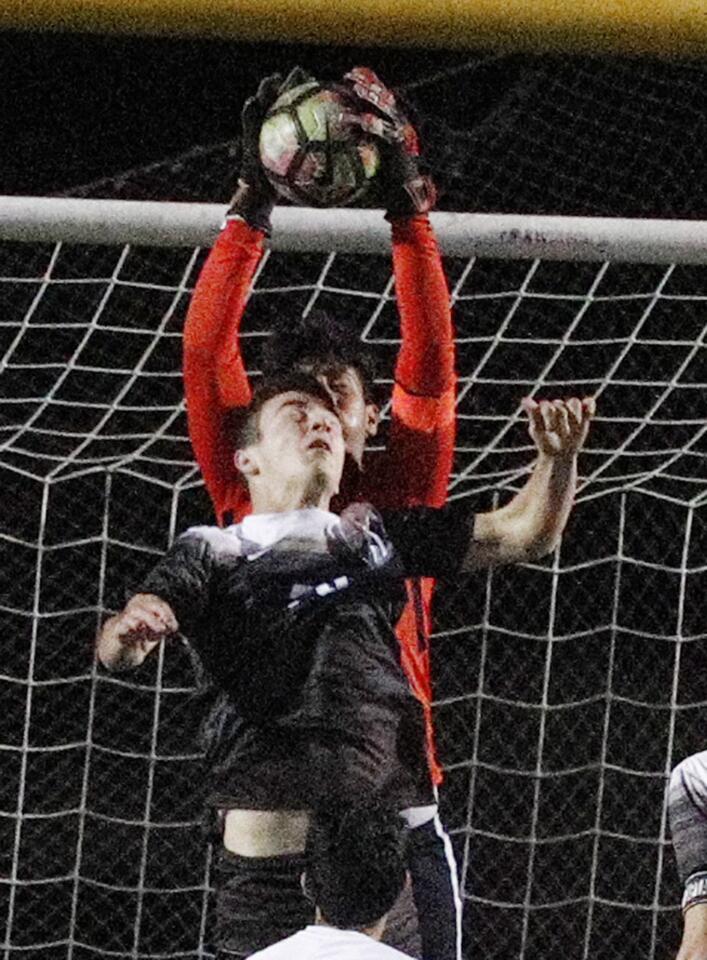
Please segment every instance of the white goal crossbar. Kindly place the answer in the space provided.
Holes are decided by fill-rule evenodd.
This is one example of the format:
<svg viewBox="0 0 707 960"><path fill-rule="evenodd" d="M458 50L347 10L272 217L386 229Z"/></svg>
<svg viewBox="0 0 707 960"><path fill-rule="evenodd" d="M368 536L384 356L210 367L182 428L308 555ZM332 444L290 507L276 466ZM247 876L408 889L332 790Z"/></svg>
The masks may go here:
<svg viewBox="0 0 707 960"><path fill-rule="evenodd" d="M444 255L527 259L707 264L707 221L455 213L439 212L431 216ZM180 247L211 245L223 220L224 207L218 204L0 196L0 240L13 241ZM380 210L277 207L274 213L272 247L276 251L299 252L336 252L370 254L387 252L390 246L390 230Z"/></svg>

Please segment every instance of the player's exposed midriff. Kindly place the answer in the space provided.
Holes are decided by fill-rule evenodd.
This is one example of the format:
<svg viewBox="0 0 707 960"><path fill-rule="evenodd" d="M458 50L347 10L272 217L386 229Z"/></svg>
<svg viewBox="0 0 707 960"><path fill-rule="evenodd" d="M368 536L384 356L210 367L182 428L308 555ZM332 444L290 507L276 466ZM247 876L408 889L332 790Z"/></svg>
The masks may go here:
<svg viewBox="0 0 707 960"><path fill-rule="evenodd" d="M229 809L221 811L224 816L223 844L226 849L237 855L248 857L268 857L299 853L304 851L309 818L306 810L284 810L270 811L247 809Z"/></svg>

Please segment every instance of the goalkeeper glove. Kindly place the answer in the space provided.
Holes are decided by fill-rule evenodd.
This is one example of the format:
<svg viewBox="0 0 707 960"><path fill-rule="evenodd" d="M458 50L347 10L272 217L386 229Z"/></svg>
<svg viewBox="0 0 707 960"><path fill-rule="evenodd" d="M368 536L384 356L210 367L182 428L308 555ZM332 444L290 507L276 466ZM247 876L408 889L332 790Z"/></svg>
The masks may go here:
<svg viewBox="0 0 707 960"><path fill-rule="evenodd" d="M380 176L386 204L388 218L408 217L427 212L433 207L436 200L436 191L431 177L422 170L418 137L414 128L400 108L393 92L383 84L373 71L364 67L355 67L344 76L345 83L358 100L360 112L349 119L375 138L379 145L383 162Z"/></svg>
<svg viewBox="0 0 707 960"><path fill-rule="evenodd" d="M314 79L300 67L295 67L283 82L281 74L276 73L264 78L260 83L256 94L246 100L241 114L242 128L242 151L237 190L232 199L225 220L237 217L269 236L271 231L270 219L276 195L263 170L260 159L259 141L262 124L270 108L281 95L291 89Z"/></svg>

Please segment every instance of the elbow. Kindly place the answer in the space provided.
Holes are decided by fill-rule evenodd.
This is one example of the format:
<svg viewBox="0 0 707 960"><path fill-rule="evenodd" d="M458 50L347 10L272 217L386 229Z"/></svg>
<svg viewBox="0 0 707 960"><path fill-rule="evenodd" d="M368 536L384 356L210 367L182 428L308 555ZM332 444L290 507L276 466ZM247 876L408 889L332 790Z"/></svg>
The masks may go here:
<svg viewBox="0 0 707 960"><path fill-rule="evenodd" d="M559 541L542 538L536 538L528 540L520 540L510 539L500 544L497 562L504 565L509 564L530 563L540 560L553 553Z"/></svg>
<svg viewBox="0 0 707 960"><path fill-rule="evenodd" d="M562 526L557 523L538 523L536 516L529 512L506 508L483 514L477 514L474 523L473 544L465 568L484 567L492 565L531 562L541 559L554 551L562 540Z"/></svg>
<svg viewBox="0 0 707 960"><path fill-rule="evenodd" d="M530 539L525 547L525 553L528 560L539 560L553 553L561 542L562 537L560 532L550 534L544 534L538 535Z"/></svg>
<svg viewBox="0 0 707 960"><path fill-rule="evenodd" d="M503 540L503 552L507 558L507 562L531 562L539 560L553 553L560 543L562 538L562 531L556 528L548 529L538 529L532 525L527 525L521 522L510 525Z"/></svg>

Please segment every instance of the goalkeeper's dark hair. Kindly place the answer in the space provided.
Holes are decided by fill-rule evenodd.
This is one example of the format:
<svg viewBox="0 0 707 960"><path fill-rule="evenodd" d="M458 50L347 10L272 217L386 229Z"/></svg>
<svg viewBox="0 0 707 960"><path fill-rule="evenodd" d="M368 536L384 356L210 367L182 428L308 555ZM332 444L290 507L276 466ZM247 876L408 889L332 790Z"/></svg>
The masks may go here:
<svg viewBox="0 0 707 960"><path fill-rule="evenodd" d="M262 408L269 400L281 394L293 391L301 392L313 397L329 410L336 413L331 396L313 375L295 370L265 378L255 389L251 402L246 408L237 408L230 413L229 431L235 450L242 449L260 440L260 428L259 419Z"/></svg>
<svg viewBox="0 0 707 960"><path fill-rule="evenodd" d="M406 882L406 828L397 811L374 798L350 804L339 811L320 810L312 815L307 840L305 856L305 889L328 924L343 929L361 929L372 926L391 910Z"/></svg>
<svg viewBox="0 0 707 960"><path fill-rule="evenodd" d="M332 367L351 367L356 370L361 381L366 402L380 403L380 397L374 381L377 375L377 363L372 348L361 339L359 333L347 322L334 317L322 310L317 310L297 319L279 323L268 338L263 349L262 367L265 378L304 367L315 375Z"/></svg>

